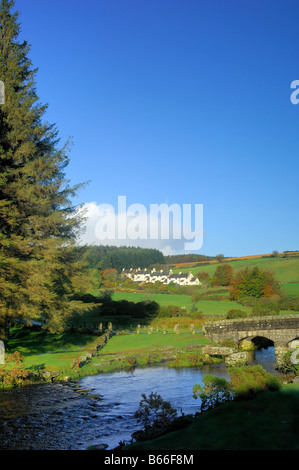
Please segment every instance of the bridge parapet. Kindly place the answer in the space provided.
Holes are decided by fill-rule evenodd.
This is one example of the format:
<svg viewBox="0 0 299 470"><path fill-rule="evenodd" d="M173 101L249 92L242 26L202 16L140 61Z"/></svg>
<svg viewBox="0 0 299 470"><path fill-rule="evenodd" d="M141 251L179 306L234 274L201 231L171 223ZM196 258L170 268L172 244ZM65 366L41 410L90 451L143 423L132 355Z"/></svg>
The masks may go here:
<svg viewBox="0 0 299 470"><path fill-rule="evenodd" d="M244 318L244 319L221 320L217 321L206 322L203 329L207 337L213 341L220 342L228 340L232 340L238 343L243 339L258 336L263 336L273 341L276 346L283 346L287 348L288 343L299 337L299 315L286 315Z"/></svg>

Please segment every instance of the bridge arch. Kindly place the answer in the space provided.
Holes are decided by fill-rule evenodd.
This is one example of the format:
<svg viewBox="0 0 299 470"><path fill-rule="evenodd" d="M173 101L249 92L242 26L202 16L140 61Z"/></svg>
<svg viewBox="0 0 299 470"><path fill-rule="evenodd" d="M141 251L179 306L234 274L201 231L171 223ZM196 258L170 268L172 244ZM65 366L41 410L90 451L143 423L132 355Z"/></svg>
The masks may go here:
<svg viewBox="0 0 299 470"><path fill-rule="evenodd" d="M258 334L256 335L249 335L245 337L240 339L238 344L239 348L243 350L250 349L260 349L270 347L275 347L275 342L268 336L272 335L262 336Z"/></svg>
<svg viewBox="0 0 299 470"><path fill-rule="evenodd" d="M238 345L242 342L248 341L252 341L253 338L260 337L266 338L274 343L275 355L281 357L292 349L298 344L299 338L299 315L277 315L279 316L259 317L250 317L242 319L226 320L213 321L205 323L203 328L207 337L217 343L229 340L235 341Z"/></svg>

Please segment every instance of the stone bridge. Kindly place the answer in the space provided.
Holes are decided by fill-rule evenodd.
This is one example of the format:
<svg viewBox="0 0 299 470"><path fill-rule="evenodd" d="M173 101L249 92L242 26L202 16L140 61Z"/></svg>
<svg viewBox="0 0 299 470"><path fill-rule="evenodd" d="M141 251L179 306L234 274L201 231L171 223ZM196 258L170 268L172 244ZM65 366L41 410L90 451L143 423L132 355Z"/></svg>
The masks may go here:
<svg viewBox="0 0 299 470"><path fill-rule="evenodd" d="M209 339L218 343L228 340L232 340L236 342L239 347L248 346L248 342L258 338L265 338L274 343L275 355L282 355L299 347L299 314L297 315L284 315L276 316L254 317L242 319L225 320L206 322L204 326L204 332Z"/></svg>

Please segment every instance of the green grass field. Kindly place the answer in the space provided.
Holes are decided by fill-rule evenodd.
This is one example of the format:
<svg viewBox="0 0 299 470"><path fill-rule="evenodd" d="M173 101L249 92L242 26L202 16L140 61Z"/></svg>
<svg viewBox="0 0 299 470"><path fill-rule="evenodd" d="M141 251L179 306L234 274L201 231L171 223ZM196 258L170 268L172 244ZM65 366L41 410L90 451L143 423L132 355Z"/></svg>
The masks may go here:
<svg viewBox="0 0 299 470"><path fill-rule="evenodd" d="M139 302L147 300L156 301L160 306L173 305L184 308L189 311L193 304L191 295L165 294L151 294L140 292L116 292L113 296L113 300L121 300L123 299L134 302ZM241 309L247 312L251 310L247 307L240 306L237 302L226 300L202 300L196 303L196 308L205 315L209 316L216 315L225 316L230 309Z"/></svg>
<svg viewBox="0 0 299 470"><path fill-rule="evenodd" d="M97 336L79 334L68 334L46 335L41 331L33 331L27 328L13 328L5 352L10 354L17 351L23 356L25 369L30 372L50 371L60 372L60 377L68 376L76 379L83 376L95 374L101 372L112 372L130 367L130 356L136 356L137 365L147 365L154 362L158 363L175 349L184 362L188 367L188 354L184 357L185 348L191 345L200 345L212 343L202 333L198 332L193 335L187 328L178 335L173 333L173 328L167 329L167 334L162 334L161 327L159 332L155 331L151 334L147 334L147 329L141 330L140 334L134 333L113 336L99 353L87 361L83 367L71 367L78 358L83 356L86 349L90 348Z"/></svg>
<svg viewBox="0 0 299 470"><path fill-rule="evenodd" d="M284 284L281 288L285 295L290 296L299 297L299 282L296 282L292 283Z"/></svg>
<svg viewBox="0 0 299 470"><path fill-rule="evenodd" d="M235 271L236 272L247 267L251 268L255 266L272 273L277 281L281 284L284 284L292 282L299 282L299 255L294 257L286 258L279 257L277 258L266 258L246 259L231 261L223 261L223 265L225 263L230 264ZM188 272L190 271L194 274L201 272L206 272L212 275L219 264L218 263L208 265L176 268L172 270L175 272Z"/></svg>
<svg viewBox="0 0 299 470"><path fill-rule="evenodd" d="M184 307L188 308L192 306L191 295L162 294L151 293L151 294L144 292L125 292L115 292L113 295L113 300L125 300L133 302L139 302L148 300L156 302L161 305L175 305L180 307Z"/></svg>
<svg viewBox="0 0 299 470"><path fill-rule="evenodd" d="M32 331L25 328L12 328L10 334L6 349L6 353L13 353L17 351L23 356L26 369L32 370L39 369L70 371L70 366L78 356L82 354L83 349L94 340L97 336L81 334L71 334L67 333L59 334L50 334L43 331Z"/></svg>
<svg viewBox="0 0 299 470"><path fill-rule="evenodd" d="M196 334L194 335L190 333L172 334L165 334L161 333L121 335L112 337L103 350L103 354L130 353L139 352L151 349L164 348L171 346L177 348L184 347L188 345L199 344L204 344L211 343L205 336Z"/></svg>

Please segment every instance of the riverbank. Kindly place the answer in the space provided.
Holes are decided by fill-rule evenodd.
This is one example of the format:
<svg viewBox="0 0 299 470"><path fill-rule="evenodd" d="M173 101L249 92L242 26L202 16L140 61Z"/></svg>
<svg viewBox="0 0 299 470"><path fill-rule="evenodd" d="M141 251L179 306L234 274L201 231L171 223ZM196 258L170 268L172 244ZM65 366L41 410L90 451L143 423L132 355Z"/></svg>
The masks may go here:
<svg viewBox="0 0 299 470"><path fill-rule="evenodd" d="M264 392L251 399L224 404L217 408L195 416L200 408L200 402L192 397L192 389L195 383L201 383L202 378L208 373L226 378L225 368L222 364L177 370L158 366L147 368L137 368L129 372L121 372L86 377L77 382L44 384L18 388L0 392L1 419L0 424L0 450L86 450L90 448L115 449L121 441L130 442L132 433L141 428L134 417L143 391L148 397L149 391L157 391L164 399L169 400L180 416L182 412L194 416L188 425L181 429L152 440L134 444L122 448L121 452L125 455L131 451L156 450L172 450L176 453L185 450L298 450L299 385L282 386L280 392Z"/></svg>
<svg viewBox="0 0 299 470"><path fill-rule="evenodd" d="M194 417L191 424L181 430L174 431L158 438L147 441L136 443L123 447L122 451L143 450L166 450L170 451L189 450L299 450L299 384L293 384L283 385L280 391L270 392L263 392L251 399L230 402Z"/></svg>
<svg viewBox="0 0 299 470"><path fill-rule="evenodd" d="M89 334L82 332L65 332L61 334L48 334L43 331L25 328L13 328L7 345L6 358L18 352L23 360L18 366L21 371L26 371L27 377L23 380L24 384L49 381L54 382L64 382L102 373L109 373L128 369L138 366L148 366L166 362L169 367L187 367L200 366L207 363L219 362L219 358L213 358L200 352L203 345L212 343L199 331L192 331L185 329L176 335L173 331L164 332L155 330L148 334L147 330L141 331L137 334L135 330L101 335ZM16 373L12 377L12 382L5 385L6 388L16 384ZM0 368L9 370L9 364L3 364ZM17 384L22 386L22 380Z"/></svg>

